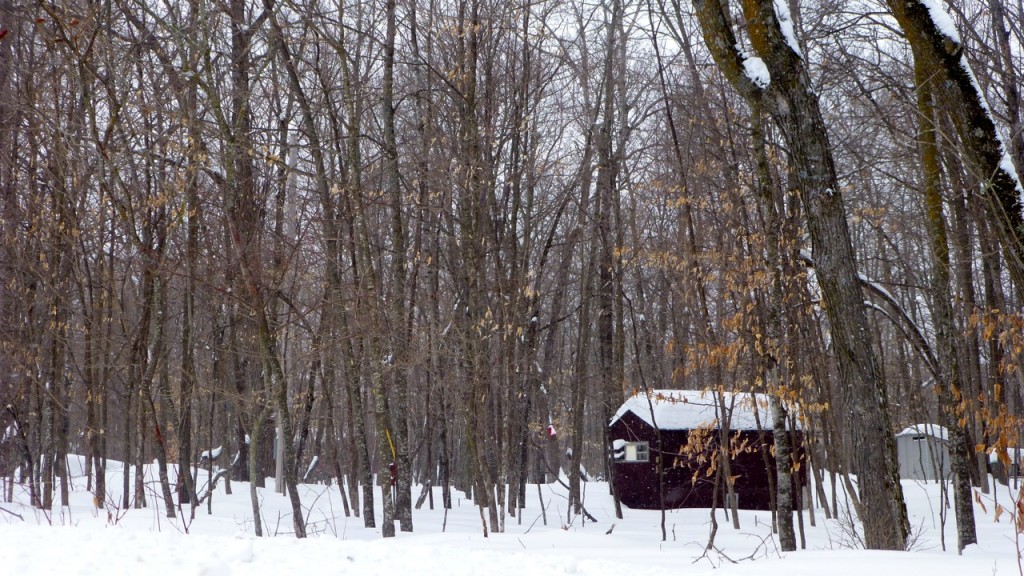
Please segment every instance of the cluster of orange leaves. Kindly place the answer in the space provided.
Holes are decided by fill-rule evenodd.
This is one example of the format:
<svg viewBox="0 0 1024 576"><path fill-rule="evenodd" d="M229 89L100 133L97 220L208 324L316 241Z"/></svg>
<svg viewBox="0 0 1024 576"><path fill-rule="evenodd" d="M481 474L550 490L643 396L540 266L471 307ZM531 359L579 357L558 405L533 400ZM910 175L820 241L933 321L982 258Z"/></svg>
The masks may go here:
<svg viewBox="0 0 1024 576"><path fill-rule="evenodd" d="M969 319L969 327L980 332L981 337L986 340L995 339L1003 350L1004 356L998 369L1000 373L1007 376L1017 373L1024 362L1024 314L992 310L973 314ZM1014 460L1010 454L1015 445L1018 432L1024 424L1024 418L1009 414L1005 404L990 407L982 403L980 414L989 440L988 444L982 443L976 446L976 452L995 456L1005 469L1009 470ZM1024 533L1024 484L1021 484L1012 500L1012 516L1017 533ZM997 503L994 515L997 522L1008 510ZM997 383L993 389L993 395L998 398L1002 396L1001 385ZM979 493L975 493L975 499L987 513Z"/></svg>

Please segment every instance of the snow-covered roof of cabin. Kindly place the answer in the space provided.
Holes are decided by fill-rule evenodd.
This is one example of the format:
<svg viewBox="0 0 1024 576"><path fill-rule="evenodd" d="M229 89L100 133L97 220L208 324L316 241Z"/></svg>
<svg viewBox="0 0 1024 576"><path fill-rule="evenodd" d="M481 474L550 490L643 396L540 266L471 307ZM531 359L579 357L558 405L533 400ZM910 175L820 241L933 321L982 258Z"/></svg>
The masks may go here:
<svg viewBox="0 0 1024 576"><path fill-rule="evenodd" d="M628 412L632 412L648 424L664 430L688 430L703 427L716 427L718 422L717 393L687 390L651 390L649 403L647 394L643 391L639 391L625 401L608 424L613 424ZM732 430L756 430L755 404L762 428L771 430L771 422L768 407L768 396L761 394L737 393L725 392L724 396L726 409L732 408L730 426Z"/></svg>
<svg viewBox="0 0 1024 576"><path fill-rule="evenodd" d="M938 438L944 441L948 441L948 430L940 425L928 423L911 425L900 432L895 436L905 436L928 435Z"/></svg>

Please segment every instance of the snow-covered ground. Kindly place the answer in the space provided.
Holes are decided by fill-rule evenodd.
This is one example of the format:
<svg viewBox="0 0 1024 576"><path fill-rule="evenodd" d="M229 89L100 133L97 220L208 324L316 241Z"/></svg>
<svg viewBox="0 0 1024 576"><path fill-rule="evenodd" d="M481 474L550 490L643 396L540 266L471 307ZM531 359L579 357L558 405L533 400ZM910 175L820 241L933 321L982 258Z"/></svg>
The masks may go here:
<svg viewBox="0 0 1024 576"><path fill-rule="evenodd" d="M716 550L704 554L710 526L709 510L683 510L666 513L667 540L661 541L660 512L624 509L624 520L615 519L605 483L587 483L586 506L599 522L567 521L565 491L556 485L530 486L530 499L521 519L506 516L506 532L483 538L478 510L459 492L453 492L454 508L446 515L440 507L440 490L435 488L435 510L424 507L414 513L415 531L384 541L377 530L363 528L362 518L344 516L337 487L318 485L300 486L312 537L302 541L292 538L288 501L270 489L260 491L265 528L277 537L255 538L247 484L233 482L233 495L225 495L222 483L213 500L213 515L208 515L204 506L192 523L164 518L154 474L148 474L150 507L140 510L94 509L81 476L75 478L71 506L45 514L24 505L24 488L15 486L16 503L0 503L0 574L112 575L117 574L229 575L296 574L409 575L547 575L571 574L660 576L670 574L862 576L907 575L951 576L1020 574L1013 522L1007 512L996 523L992 496L982 496L976 508L979 543L957 556L952 513L942 529L940 489L936 483L903 482L916 535L913 551L904 553L852 550L847 522L826 520L817 508L815 528L805 513L806 550L781 554L771 533L769 512L741 511L739 531L719 511ZM108 473L115 502L120 485L121 466L111 462ZM999 503L1009 503L1009 489L1000 486ZM547 525L541 517L541 497L547 510ZM947 551L941 550L944 531ZM79 460L71 464L81 472Z"/></svg>

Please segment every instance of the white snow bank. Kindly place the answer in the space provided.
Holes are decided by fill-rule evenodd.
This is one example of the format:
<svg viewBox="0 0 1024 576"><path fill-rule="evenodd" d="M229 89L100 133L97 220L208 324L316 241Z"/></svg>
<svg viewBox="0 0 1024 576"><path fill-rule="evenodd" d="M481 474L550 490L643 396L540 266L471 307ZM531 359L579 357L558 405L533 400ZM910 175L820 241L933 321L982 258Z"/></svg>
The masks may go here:
<svg viewBox="0 0 1024 576"><path fill-rule="evenodd" d="M816 527L804 520L808 549L782 554L773 538L769 511L739 511L742 528L735 531L727 522L717 531L715 552L704 555L709 529L708 509L669 510L666 515L667 541L660 539L660 511L624 509L624 519L617 519L606 482L585 482L583 500L597 523L566 515L567 490L556 484L531 485L521 517L506 516L506 533L482 537L479 510L460 491L452 490L453 508L446 512L438 506L413 511L416 532L383 541L379 529L365 529L361 518L344 516L337 486L298 486L311 538L299 542L289 535L291 524L289 498L270 489L258 489L265 531L278 537L254 538L248 482L234 482L231 496L220 482L212 499L212 516L201 506L194 521L165 518L154 466L144 470L150 503L147 509L119 509L122 463L110 460L107 467L108 507L96 512L83 477L73 477L70 506L43 513L28 506L25 485L14 485L14 503L0 503L0 574L105 576L164 575L253 576L291 574L398 575L530 575L659 576L682 573L697 576L861 576L868 574L907 576L1018 575L1013 523L1004 515L1001 522L993 522L994 503L984 495L987 510L975 503L979 543L958 556L954 546L943 553L940 541L944 532L947 548L956 535L953 517L939 518L940 486L934 483L902 482L911 522L918 537L914 552L882 552L846 549L844 524L818 516ZM378 527L380 523L380 487L375 492ZM81 469L82 457L69 456L74 470ZM440 502L440 487L432 487L436 503ZM541 519L540 502L545 503L546 522Z"/></svg>

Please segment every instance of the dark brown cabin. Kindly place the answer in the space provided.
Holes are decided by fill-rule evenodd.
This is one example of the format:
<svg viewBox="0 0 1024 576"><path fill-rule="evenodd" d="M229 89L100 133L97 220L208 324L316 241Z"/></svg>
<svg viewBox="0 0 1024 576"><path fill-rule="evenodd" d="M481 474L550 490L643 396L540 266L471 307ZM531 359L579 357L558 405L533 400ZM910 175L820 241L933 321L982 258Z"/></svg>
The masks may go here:
<svg viewBox="0 0 1024 576"><path fill-rule="evenodd" d="M649 393L639 392L627 400L619 409L609 424L609 437L612 442L614 467L613 482L623 505L638 509L661 509L657 457L664 457L664 505L665 509L684 508L710 508L713 502L720 507L725 500L724 484L715 498L715 454L719 445L719 424L723 413L730 417L730 465L740 509L768 510L771 506L769 475L775 480L775 461L770 448L774 441L766 396L726 392L723 409L716 400L717 394L696 391L662 390ZM794 487L804 485L803 466L794 477ZM755 409L763 429L758 431Z"/></svg>

